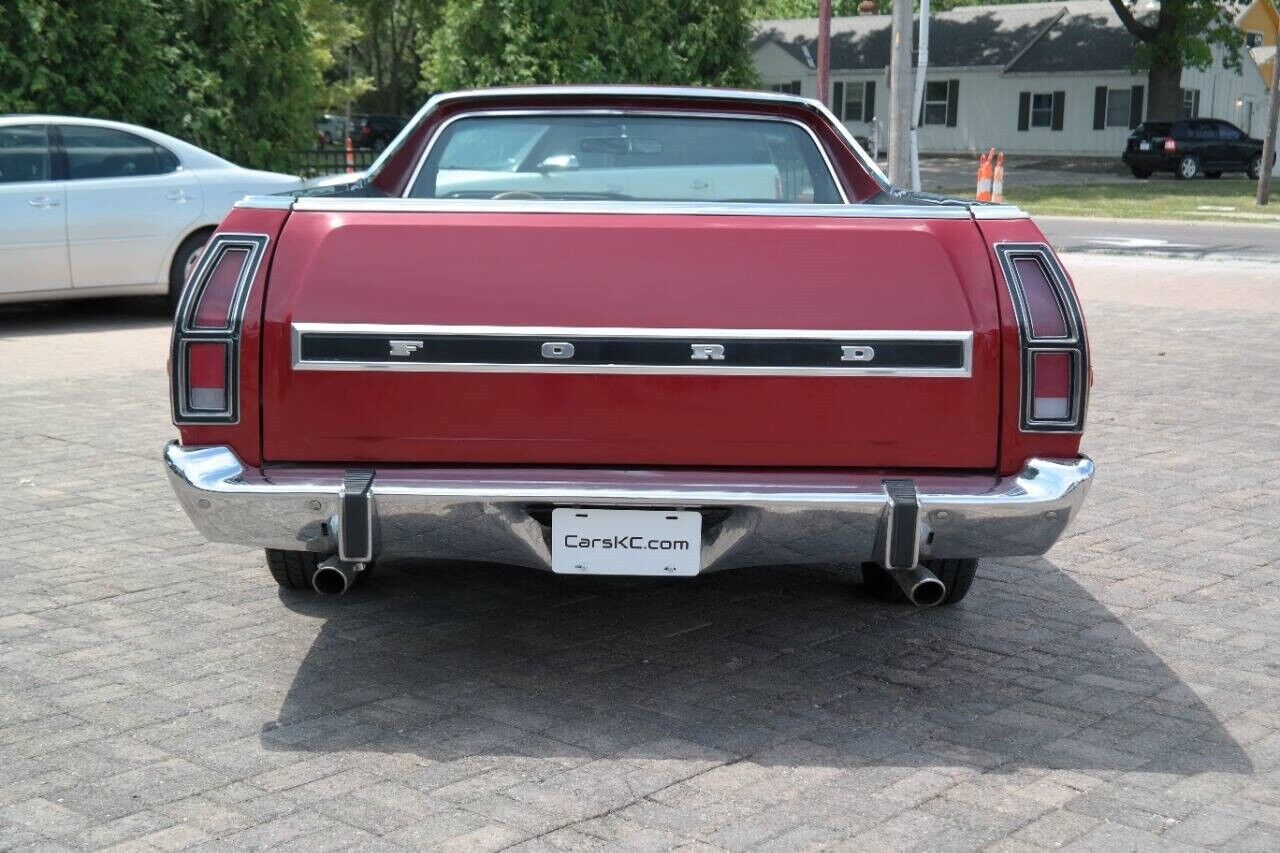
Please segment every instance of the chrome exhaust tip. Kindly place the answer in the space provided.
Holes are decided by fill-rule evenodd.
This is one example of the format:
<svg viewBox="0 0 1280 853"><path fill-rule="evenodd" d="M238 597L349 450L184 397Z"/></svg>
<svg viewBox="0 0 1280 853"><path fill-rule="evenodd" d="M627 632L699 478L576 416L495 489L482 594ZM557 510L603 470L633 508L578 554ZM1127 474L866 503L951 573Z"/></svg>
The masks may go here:
<svg viewBox="0 0 1280 853"><path fill-rule="evenodd" d="M364 568L362 564L342 562L337 556L326 559L320 563L311 579L311 587L319 594L325 596L339 596L345 594L355 582L359 569Z"/></svg>
<svg viewBox="0 0 1280 853"><path fill-rule="evenodd" d="M918 564L908 569L890 569L890 574L911 603L919 607L930 607L940 604L945 598L947 590L945 585L936 575L926 568Z"/></svg>

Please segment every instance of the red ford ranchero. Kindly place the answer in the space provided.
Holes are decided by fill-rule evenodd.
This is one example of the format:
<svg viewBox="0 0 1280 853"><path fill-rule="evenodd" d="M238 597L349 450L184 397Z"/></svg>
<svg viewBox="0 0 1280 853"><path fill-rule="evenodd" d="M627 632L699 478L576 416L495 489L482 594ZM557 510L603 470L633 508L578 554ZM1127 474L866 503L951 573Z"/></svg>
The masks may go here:
<svg viewBox="0 0 1280 853"><path fill-rule="evenodd" d="M168 474L186 513L210 540L261 547L280 586L341 594L381 557L480 560L573 574L685 576L742 566L860 563L866 585L884 599L932 606L962 600L983 556L1035 555L1049 550L1081 507L1095 468L1079 451L1090 381L1089 342L1070 278L1036 226L1019 209L910 193L892 187L840 123L819 102L772 93L703 89L594 86L493 89L434 96L358 181L325 195L246 197L221 224L184 289L171 342L172 415L181 437L164 450Z"/></svg>

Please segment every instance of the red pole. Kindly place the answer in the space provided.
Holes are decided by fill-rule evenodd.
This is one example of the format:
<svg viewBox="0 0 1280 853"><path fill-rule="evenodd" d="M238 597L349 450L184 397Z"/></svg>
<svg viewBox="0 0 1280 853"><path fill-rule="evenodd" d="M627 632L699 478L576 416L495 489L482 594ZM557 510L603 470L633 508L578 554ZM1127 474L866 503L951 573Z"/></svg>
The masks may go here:
<svg viewBox="0 0 1280 853"><path fill-rule="evenodd" d="M819 11L819 25L817 51L817 84L818 92L817 99L826 104L830 103L829 75L830 69L830 31L832 4L830 0L820 0Z"/></svg>

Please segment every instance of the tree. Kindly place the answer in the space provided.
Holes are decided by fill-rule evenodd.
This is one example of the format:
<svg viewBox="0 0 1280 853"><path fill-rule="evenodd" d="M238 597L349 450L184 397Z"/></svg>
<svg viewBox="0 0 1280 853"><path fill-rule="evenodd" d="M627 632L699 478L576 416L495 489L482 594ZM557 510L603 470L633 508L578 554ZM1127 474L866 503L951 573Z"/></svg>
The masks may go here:
<svg viewBox="0 0 1280 853"><path fill-rule="evenodd" d="M362 104L370 111L397 114L413 111L421 99L419 91L419 50L440 19L441 4L432 0L346 0L362 36L353 43L354 58L359 69L371 82L370 90L362 99Z"/></svg>
<svg viewBox="0 0 1280 853"><path fill-rule="evenodd" d="M1137 15L1121 0L1109 0L1122 23L1138 42L1137 65L1148 69L1148 99L1147 118L1153 120L1171 120L1179 117L1181 106L1181 75L1184 67L1205 68L1212 64L1215 45L1222 50L1224 66L1238 68L1241 38L1231 19L1229 5L1215 0L1163 0L1154 15Z"/></svg>
<svg viewBox="0 0 1280 853"><path fill-rule="evenodd" d="M190 141L238 163L263 168L292 168L291 150L310 143L312 132L312 113L322 85L321 70L301 0L274 0L270 3L225 3L209 0L0 0L0 112L43 112L114 119L148 126Z"/></svg>
<svg viewBox="0 0 1280 853"><path fill-rule="evenodd" d="M747 48L751 31L743 0L603 0L586 6L566 0L449 0L441 23L424 51L423 86L429 91L507 84L610 82L652 84L751 85L756 79Z"/></svg>

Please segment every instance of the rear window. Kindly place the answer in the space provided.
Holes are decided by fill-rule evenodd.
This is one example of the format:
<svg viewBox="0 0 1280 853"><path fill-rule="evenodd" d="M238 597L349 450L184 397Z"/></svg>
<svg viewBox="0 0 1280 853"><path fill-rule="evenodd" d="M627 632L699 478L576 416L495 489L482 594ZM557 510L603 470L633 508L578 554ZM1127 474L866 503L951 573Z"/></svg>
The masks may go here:
<svg viewBox="0 0 1280 853"><path fill-rule="evenodd" d="M540 114L536 115L466 117L449 123L435 140L410 191L410 197L442 199L680 201L835 204L843 201L831 172L811 135L798 125L780 120L683 116Z"/></svg>

